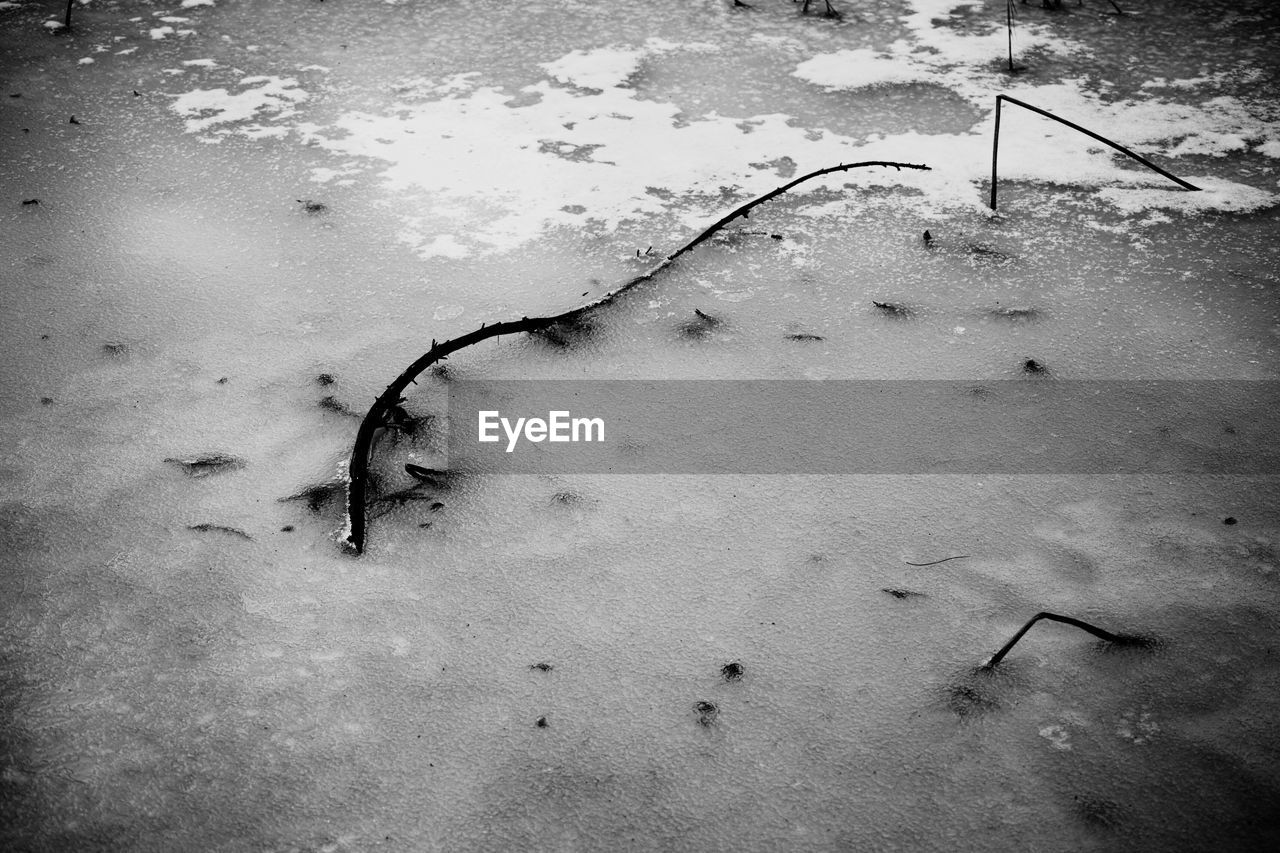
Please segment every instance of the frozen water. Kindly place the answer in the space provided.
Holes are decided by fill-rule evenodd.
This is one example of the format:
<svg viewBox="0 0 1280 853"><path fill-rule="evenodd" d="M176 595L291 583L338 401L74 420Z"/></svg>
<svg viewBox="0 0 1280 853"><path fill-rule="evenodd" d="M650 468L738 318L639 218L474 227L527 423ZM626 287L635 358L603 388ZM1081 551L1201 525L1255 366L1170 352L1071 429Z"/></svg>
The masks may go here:
<svg viewBox="0 0 1280 853"><path fill-rule="evenodd" d="M595 333L565 348L526 335L483 344L449 359L452 376L498 378L1018 379L1028 357L1062 378L1277 378L1276 16L1266 3L1104 4L1049 11L1017 4L1016 77L1004 75L1004 3L838 2L843 21L799 15L792 3L501 4L185 2L165 8L136 2L77 4L71 34L45 34L37 3L0 4L4 289L0 481L4 487L2 844L19 849L895 849L952 850L1259 849L1275 843L1279 527L1274 477L453 477L424 499L375 505L370 552L356 560L337 549L343 471L359 413L429 343L499 320L563 310L609 290L752 195L834 162L886 158L929 163L928 174L863 169L831 177L763 206L597 316ZM984 213L995 93L1004 91L1114 137L1207 189L1189 194L1039 117L1009 108L1002 134L1001 217ZM1040 623L991 675L973 669L1040 609L1158 638L1155 650L1107 649L1068 625ZM405 489L404 462L435 467L441 444L427 431L379 445L376 465ZM444 380L428 375L405 404L411 416L442 415ZM224 458L194 478L177 462Z"/></svg>

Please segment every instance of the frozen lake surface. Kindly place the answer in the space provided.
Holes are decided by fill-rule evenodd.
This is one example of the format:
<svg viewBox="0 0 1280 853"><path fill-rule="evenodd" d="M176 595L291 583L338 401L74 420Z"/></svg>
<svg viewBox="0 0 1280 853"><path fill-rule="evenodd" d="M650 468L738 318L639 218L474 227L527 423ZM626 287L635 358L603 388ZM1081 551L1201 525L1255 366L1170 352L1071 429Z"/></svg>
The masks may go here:
<svg viewBox="0 0 1280 853"><path fill-rule="evenodd" d="M3 594L0 598L0 847L22 850L1246 850L1280 846L1279 503L1274 475L461 476L424 499L375 505L367 553L343 552L343 477L359 418L388 382L431 345L492 322L566 311L632 278L737 205L816 168L865 159L929 164L930 172L863 169L832 175L769 202L598 313L592 335L563 347L527 334L486 342L450 358L450 377L473 379L950 379L976 383L1106 379L1277 380L1279 340L1280 17L1266 0L1088 3L1054 10L1016 3L1011 76L1003 2L838 0L839 20L782 0L504 3L234 0L76 2L71 32L55 29L61 3L0 2L0 337ZM379 444L374 465L396 489L412 485L403 464L438 465L445 377L428 373L404 405L425 430ZM999 216L987 209L995 96L1001 92L1084 124L1204 189L1192 193L1054 122L1007 105L1002 115ZM991 674L974 669L1042 609L1158 640L1152 649L1113 648L1062 624L1039 624ZM1129 439L1135 453L1190 440L1155 422ZM1247 431L1227 413L1203 454ZM223 455L218 470L178 461Z"/></svg>

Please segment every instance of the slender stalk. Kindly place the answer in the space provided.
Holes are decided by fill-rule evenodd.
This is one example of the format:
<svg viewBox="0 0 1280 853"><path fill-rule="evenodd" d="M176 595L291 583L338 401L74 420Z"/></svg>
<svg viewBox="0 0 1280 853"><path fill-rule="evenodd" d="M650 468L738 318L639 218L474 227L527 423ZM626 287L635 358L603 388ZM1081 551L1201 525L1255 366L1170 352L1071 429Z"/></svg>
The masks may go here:
<svg viewBox="0 0 1280 853"><path fill-rule="evenodd" d="M350 530L346 540L357 554L363 553L367 538L366 508L368 487L368 462L376 431L386 425L392 409L399 405L403 394L423 371L456 351L499 335L536 331L556 324L575 320L593 309L603 306L637 285L650 279L673 263L679 257L704 242L737 217L747 218L752 209L786 192L801 183L821 176L862 167L890 167L895 169L931 170L927 165L880 161L868 161L828 167L811 172L739 206L647 271L592 301L554 316L528 318L485 325L465 335L440 343L433 340L430 350L417 359L396 378L376 400L364 417L358 430L349 464L348 503L347 510Z"/></svg>
<svg viewBox="0 0 1280 853"><path fill-rule="evenodd" d="M1033 617L998 651L978 668L982 670L989 670L995 667L1030 629L1034 624L1043 619L1064 623L1084 630L1108 642L1120 644L1149 644L1147 640L1129 635L1117 635L1078 619L1047 612L1040 612Z"/></svg>
<svg viewBox="0 0 1280 853"><path fill-rule="evenodd" d="M1008 50L1008 58L1009 74L1015 73L1012 46L1013 18L1014 12L1013 0L1007 0L1006 6L1007 18Z"/></svg>
<svg viewBox="0 0 1280 853"><path fill-rule="evenodd" d="M70 31L72 19L72 7L75 0L68 0L65 13L65 28Z"/></svg>
<svg viewBox="0 0 1280 853"><path fill-rule="evenodd" d="M992 172L991 209L996 210L997 163L1001 102L1006 101L1058 122L1101 142L1137 161L1189 191L1200 191L1200 188L1178 177L1125 147L1077 124L1045 110L1000 93L996 98L996 118L995 137L993 141Z"/></svg>
<svg viewBox="0 0 1280 853"><path fill-rule="evenodd" d="M994 212L997 208L998 158L998 149L1000 129L1002 101L1001 97L997 95L995 114L995 125L993 137L991 190L990 199L990 207Z"/></svg>

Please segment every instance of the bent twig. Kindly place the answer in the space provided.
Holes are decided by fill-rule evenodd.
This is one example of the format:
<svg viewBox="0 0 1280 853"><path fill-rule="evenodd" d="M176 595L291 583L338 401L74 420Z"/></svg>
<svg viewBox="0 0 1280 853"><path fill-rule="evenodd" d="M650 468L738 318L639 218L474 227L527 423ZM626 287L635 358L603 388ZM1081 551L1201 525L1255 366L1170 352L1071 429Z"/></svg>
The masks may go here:
<svg viewBox="0 0 1280 853"><path fill-rule="evenodd" d="M1002 102L1007 101L1058 122L1101 142L1117 150L1190 191L1200 191L1200 188L1172 174L1125 147L1081 126L1045 110L1000 93L996 98L995 124L992 155L992 171L990 208L996 211L998 174L997 165Z"/></svg>
<svg viewBox="0 0 1280 853"><path fill-rule="evenodd" d="M1078 619L1048 612L1040 612L1033 617L998 651L979 667L979 670L990 670L998 664L1035 623L1043 619L1061 622L1084 630L1108 642L1123 645L1150 645L1151 641L1146 638L1133 635L1115 634Z"/></svg>
<svg viewBox="0 0 1280 853"><path fill-rule="evenodd" d="M367 536L366 502L369 457L376 431L386 425L391 412L401 403L403 394L423 371L461 349L499 335L534 332L559 324L577 320L589 312L610 302L637 285L652 278L673 263L677 258L701 244L738 217L747 218L752 209L788 191L803 182L826 175L856 168L877 166L897 169L930 170L927 165L880 161L867 161L827 167L806 174L736 208L648 270L592 301L554 316L528 318L485 325L470 333L439 344L433 339L431 348L401 373L375 401L360 424L350 459L347 510L349 530L346 540L357 555L363 552Z"/></svg>

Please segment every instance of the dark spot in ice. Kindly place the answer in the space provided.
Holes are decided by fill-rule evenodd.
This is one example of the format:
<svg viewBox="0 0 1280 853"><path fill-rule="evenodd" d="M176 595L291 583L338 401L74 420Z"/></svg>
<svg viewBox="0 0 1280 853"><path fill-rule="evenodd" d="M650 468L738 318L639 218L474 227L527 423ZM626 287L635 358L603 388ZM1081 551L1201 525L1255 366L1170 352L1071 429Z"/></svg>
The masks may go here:
<svg viewBox="0 0 1280 853"><path fill-rule="evenodd" d="M181 468L188 475L194 477L203 477L244 467L246 463L245 459L225 454L215 453L189 458L167 458L163 461Z"/></svg>
<svg viewBox="0 0 1280 853"><path fill-rule="evenodd" d="M110 357L120 358L128 355L129 349L127 344L119 342L109 342L102 345L102 350L104 354Z"/></svg>
<svg viewBox="0 0 1280 853"><path fill-rule="evenodd" d="M788 341L807 342L818 342L826 340L823 336L809 333L789 333L783 337Z"/></svg>
<svg viewBox="0 0 1280 853"><path fill-rule="evenodd" d="M198 532L217 532L230 534L244 539L252 541L252 537L241 529L208 523L202 523L194 525L189 525L187 529Z"/></svg>
<svg viewBox="0 0 1280 853"><path fill-rule="evenodd" d="M1010 255L993 247L989 244L983 243L968 243L965 247L965 252L973 263L984 265L1003 265L1013 259Z"/></svg>
<svg viewBox="0 0 1280 853"><path fill-rule="evenodd" d="M54 402L53 398L45 396L47 397L41 397L40 401L42 405L50 405Z"/></svg>
<svg viewBox="0 0 1280 853"><path fill-rule="evenodd" d="M989 315L994 318L1012 321L1033 321L1040 318L1040 312L1036 309L1029 307L1002 307L990 311Z"/></svg>
<svg viewBox="0 0 1280 853"><path fill-rule="evenodd" d="M733 682L740 681L744 675L744 667L738 662L730 662L721 667L721 675L726 682Z"/></svg>
<svg viewBox="0 0 1280 853"><path fill-rule="evenodd" d="M216 384L226 384L230 381L228 377L222 377L216 380Z"/></svg>
<svg viewBox="0 0 1280 853"><path fill-rule="evenodd" d="M1093 826L1106 829L1112 829L1120 825L1122 821L1122 808L1113 801L1091 795L1074 795L1073 813L1082 821Z"/></svg>
<svg viewBox="0 0 1280 853"><path fill-rule="evenodd" d="M73 114L69 119L69 123L75 125L79 125L80 123Z"/></svg>
<svg viewBox="0 0 1280 853"><path fill-rule="evenodd" d="M541 716L536 721L535 725L540 728L545 728L549 726L546 716Z"/></svg>
<svg viewBox="0 0 1280 853"><path fill-rule="evenodd" d="M345 497L346 489L346 483L339 481L333 481L309 486L296 493L279 499L280 502L302 501L306 503L310 512L319 513L331 504L341 500Z"/></svg>
<svg viewBox="0 0 1280 853"><path fill-rule="evenodd" d="M405 472L420 482L432 488L439 490L446 490L450 488L452 479L451 472L445 469L439 469L429 468L411 463L405 463L404 468Z"/></svg>
<svg viewBox="0 0 1280 853"><path fill-rule="evenodd" d="M606 147L602 144L577 144L565 141L548 139L541 139L539 143L539 153L550 154L572 162L589 162L610 163L610 161L595 161L594 152L598 149Z"/></svg>
<svg viewBox="0 0 1280 853"><path fill-rule="evenodd" d="M326 204L309 199L297 199L297 202L302 205L302 209L307 213L313 215L323 213L328 209Z"/></svg>
<svg viewBox="0 0 1280 853"><path fill-rule="evenodd" d="M293 525L285 525L281 528L281 532L293 532L295 528Z"/></svg>
<svg viewBox="0 0 1280 853"><path fill-rule="evenodd" d="M931 248L933 244L933 238L930 231L927 228L922 235L922 240L925 246Z"/></svg>
<svg viewBox="0 0 1280 853"><path fill-rule="evenodd" d="M1021 367L1024 373L1030 375L1037 375L1042 376L1048 374L1048 368L1042 362L1029 358L1024 361Z"/></svg>
<svg viewBox="0 0 1280 853"><path fill-rule="evenodd" d="M582 496L570 491L561 491L552 495L551 500L552 503L566 506L576 506L582 504L583 500Z"/></svg>
<svg viewBox="0 0 1280 853"><path fill-rule="evenodd" d="M40 200L37 198L33 198L29 199L25 199L20 203L24 206L40 205Z"/></svg>
<svg viewBox="0 0 1280 853"><path fill-rule="evenodd" d="M554 665L544 662L541 662L532 664L528 667L532 670L537 670L543 672L549 672L554 669Z"/></svg>
<svg viewBox="0 0 1280 853"><path fill-rule="evenodd" d="M1223 428L1224 434L1235 435L1237 432L1236 428L1230 424L1226 424Z"/></svg>
<svg viewBox="0 0 1280 853"><path fill-rule="evenodd" d="M322 386L328 386L334 384L335 380L334 376L329 373L322 373L317 376L315 381Z"/></svg>
<svg viewBox="0 0 1280 853"><path fill-rule="evenodd" d="M437 501L430 504L428 508L430 512L439 512L445 508L445 504L441 502Z"/></svg>
<svg viewBox="0 0 1280 853"><path fill-rule="evenodd" d="M704 727L708 727L715 723L719 713L719 708L713 703L705 701L698 701L693 707L698 723Z"/></svg>
<svg viewBox="0 0 1280 853"><path fill-rule="evenodd" d="M587 208L584 205L571 205L561 206L561 211L572 214L581 214L586 212Z"/></svg>
<svg viewBox="0 0 1280 853"><path fill-rule="evenodd" d="M446 382L452 380L453 376L453 372L447 365L441 364L437 364L431 368L431 373L439 379Z"/></svg>
<svg viewBox="0 0 1280 853"><path fill-rule="evenodd" d="M694 311L695 317L680 325L679 330L682 337L693 339L703 339L714 329L721 325L721 319L695 308Z"/></svg>
<svg viewBox="0 0 1280 853"><path fill-rule="evenodd" d="M911 307L901 303L891 302L883 302L873 300L872 303L875 309L884 316L896 319L907 319L913 317L916 312Z"/></svg>
<svg viewBox="0 0 1280 853"><path fill-rule="evenodd" d="M924 593L898 588L884 588L880 590L898 599L903 599L917 597L923 597Z"/></svg>
<svg viewBox="0 0 1280 853"><path fill-rule="evenodd" d="M1223 524L1229 526L1237 524L1237 519L1234 517L1228 517L1223 520Z"/></svg>
<svg viewBox="0 0 1280 853"><path fill-rule="evenodd" d="M997 697L997 679L1003 678L1003 673L997 673L985 669L969 670L950 682L946 688L946 702L953 713L962 718L979 715L1001 707Z"/></svg>
<svg viewBox="0 0 1280 853"><path fill-rule="evenodd" d="M327 395L318 401L318 405L322 408L328 410L344 415L353 416L357 414L339 401L332 395Z"/></svg>
<svg viewBox="0 0 1280 853"><path fill-rule="evenodd" d="M50 339L50 335L46 334L41 334L40 336L40 340L48 340Z"/></svg>
<svg viewBox="0 0 1280 853"><path fill-rule="evenodd" d="M529 333L556 348L567 349L584 342L591 338L596 331L596 326L590 319L583 315L579 315L571 319L555 323Z"/></svg>

